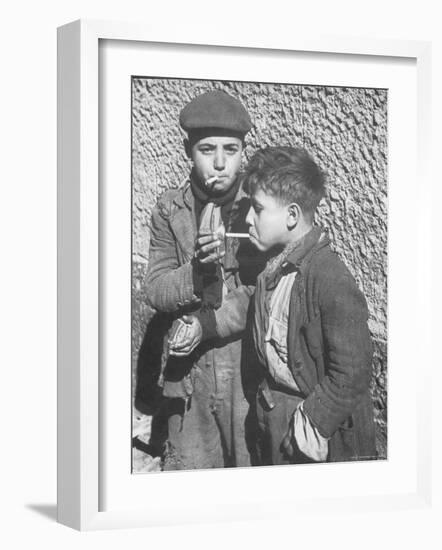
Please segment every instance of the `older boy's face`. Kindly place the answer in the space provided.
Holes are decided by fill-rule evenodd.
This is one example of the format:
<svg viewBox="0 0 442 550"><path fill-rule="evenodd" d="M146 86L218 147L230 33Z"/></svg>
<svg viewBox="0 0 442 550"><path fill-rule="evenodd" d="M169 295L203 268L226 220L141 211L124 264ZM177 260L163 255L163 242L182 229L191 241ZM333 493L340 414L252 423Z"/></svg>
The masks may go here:
<svg viewBox="0 0 442 550"><path fill-rule="evenodd" d="M272 196L264 193L262 190L258 190L251 198L251 206L247 215L246 221L249 226L249 233L251 242L261 251L267 251L277 246L285 246L289 241L289 232L287 223L289 214L288 209L288 205L283 205Z"/></svg>
<svg viewBox="0 0 442 550"><path fill-rule="evenodd" d="M241 157L243 148L241 139L236 137L216 136L202 138L194 144L191 149L191 155L194 166L194 170L196 175L202 184L216 176L217 180L212 184L208 190L212 195L222 194L229 190L235 181L241 164Z"/></svg>

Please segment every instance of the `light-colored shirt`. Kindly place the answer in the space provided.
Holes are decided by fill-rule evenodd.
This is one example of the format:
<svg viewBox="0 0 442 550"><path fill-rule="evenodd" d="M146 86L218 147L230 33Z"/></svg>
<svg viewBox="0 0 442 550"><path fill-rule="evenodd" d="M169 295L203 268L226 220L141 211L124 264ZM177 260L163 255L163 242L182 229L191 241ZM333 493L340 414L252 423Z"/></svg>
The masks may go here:
<svg viewBox="0 0 442 550"><path fill-rule="evenodd" d="M288 348L287 344L288 332L288 319L291 290L297 273L293 271L282 276L272 294L270 301L269 320L268 327L265 337L265 352L268 370L275 382L294 391L300 391L288 366ZM323 437L311 423L308 417L304 412L301 402L294 413L292 419L296 443L299 449L312 460L319 461L325 461L328 453L328 439Z"/></svg>

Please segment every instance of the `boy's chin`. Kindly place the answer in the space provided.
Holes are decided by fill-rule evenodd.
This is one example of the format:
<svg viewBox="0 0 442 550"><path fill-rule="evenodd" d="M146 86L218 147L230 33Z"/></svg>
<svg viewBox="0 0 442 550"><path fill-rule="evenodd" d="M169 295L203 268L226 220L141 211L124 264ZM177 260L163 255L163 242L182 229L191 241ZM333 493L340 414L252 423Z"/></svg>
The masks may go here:
<svg viewBox="0 0 442 550"><path fill-rule="evenodd" d="M273 244L267 244L257 241L251 237L250 241L257 249L260 252L264 253L268 257L272 257L276 255L281 253L284 249L284 245L279 243Z"/></svg>
<svg viewBox="0 0 442 550"><path fill-rule="evenodd" d="M264 244L258 241L255 237L251 236L250 237L250 242L258 251L262 252L266 252L268 251L268 247Z"/></svg>

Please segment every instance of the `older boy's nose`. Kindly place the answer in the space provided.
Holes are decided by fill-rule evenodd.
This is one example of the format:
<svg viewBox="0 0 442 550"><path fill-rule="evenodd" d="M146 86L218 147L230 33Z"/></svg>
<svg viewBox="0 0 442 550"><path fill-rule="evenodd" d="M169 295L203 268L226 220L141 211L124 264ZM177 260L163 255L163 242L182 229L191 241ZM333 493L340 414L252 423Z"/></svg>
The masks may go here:
<svg viewBox="0 0 442 550"><path fill-rule="evenodd" d="M218 170L223 170L225 167L225 154L223 150L218 148L215 152L214 163L214 168Z"/></svg>

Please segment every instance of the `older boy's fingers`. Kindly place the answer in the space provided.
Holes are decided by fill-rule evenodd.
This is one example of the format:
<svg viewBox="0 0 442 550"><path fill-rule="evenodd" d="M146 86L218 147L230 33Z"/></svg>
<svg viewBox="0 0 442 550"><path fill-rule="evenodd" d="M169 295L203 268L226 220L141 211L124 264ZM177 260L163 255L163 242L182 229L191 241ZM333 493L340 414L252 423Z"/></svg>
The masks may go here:
<svg viewBox="0 0 442 550"><path fill-rule="evenodd" d="M199 248L199 253L202 254L206 254L219 247L221 243L219 240L214 240L216 241L212 241L209 243L204 245Z"/></svg>
<svg viewBox="0 0 442 550"><path fill-rule="evenodd" d="M218 253L210 254L210 255L205 257L200 260L201 263L205 264L214 262L224 257L225 253L226 252L223 252L219 254Z"/></svg>
<svg viewBox="0 0 442 550"><path fill-rule="evenodd" d="M199 331L195 328L186 335L186 337L174 343L174 345L170 347L175 351L183 351L183 352L187 350L192 349L199 343L201 339L201 335L202 331Z"/></svg>
<svg viewBox="0 0 442 550"><path fill-rule="evenodd" d="M197 238L197 242L199 246L203 246L203 245L211 242L218 238L217 234L215 233L211 233L209 234L199 235Z"/></svg>
<svg viewBox="0 0 442 550"><path fill-rule="evenodd" d="M191 354L195 348L197 346L193 345L192 346L188 346L184 348L180 349L176 349L172 350L171 351L170 353L176 356L187 356Z"/></svg>
<svg viewBox="0 0 442 550"><path fill-rule="evenodd" d="M189 347L190 343L189 339L185 341L176 342L172 345L169 345L169 350L175 352L179 352L184 350Z"/></svg>
<svg viewBox="0 0 442 550"><path fill-rule="evenodd" d="M178 343L172 348L174 352L191 353L196 346L201 342L202 334L201 328L198 332L195 332L190 336L184 340Z"/></svg>
<svg viewBox="0 0 442 550"><path fill-rule="evenodd" d="M192 348L186 348L182 350L177 350L171 349L169 352L170 355L178 357L185 357L189 355L193 352L194 348L195 347L190 347Z"/></svg>
<svg viewBox="0 0 442 550"><path fill-rule="evenodd" d="M174 351L184 351L192 345L195 339L194 337L190 338L190 337L183 340L174 344L171 348Z"/></svg>

